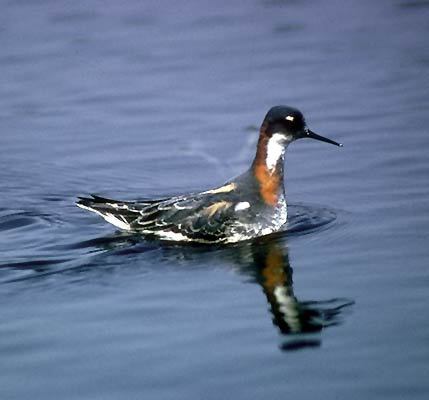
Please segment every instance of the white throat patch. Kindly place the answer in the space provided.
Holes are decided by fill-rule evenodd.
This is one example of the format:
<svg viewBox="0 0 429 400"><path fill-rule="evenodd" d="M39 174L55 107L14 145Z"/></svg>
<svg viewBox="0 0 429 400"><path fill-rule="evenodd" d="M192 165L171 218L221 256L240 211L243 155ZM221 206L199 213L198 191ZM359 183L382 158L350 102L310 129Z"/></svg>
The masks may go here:
<svg viewBox="0 0 429 400"><path fill-rule="evenodd" d="M283 134L278 133L274 133L269 140L267 145L267 149L266 164L269 170L273 170L276 166L279 159L283 157L285 150L285 138Z"/></svg>

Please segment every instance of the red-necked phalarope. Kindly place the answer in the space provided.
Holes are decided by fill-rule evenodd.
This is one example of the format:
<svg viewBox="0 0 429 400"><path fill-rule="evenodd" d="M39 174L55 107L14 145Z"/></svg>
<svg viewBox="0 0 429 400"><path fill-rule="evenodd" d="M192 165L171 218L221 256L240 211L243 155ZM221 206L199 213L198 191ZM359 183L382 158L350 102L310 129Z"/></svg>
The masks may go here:
<svg viewBox="0 0 429 400"><path fill-rule="evenodd" d="M341 144L317 134L308 129L303 116L299 110L286 106L277 106L270 109L262 123L255 157L250 169L243 174L219 187L199 193L146 201L119 201L92 195L92 198L79 198L77 206L96 213L115 226L122 229L156 237L163 240L208 243L232 243L270 234L281 230L287 219L287 208L283 180L283 168L285 151L289 143L299 138L310 138L341 146Z"/></svg>

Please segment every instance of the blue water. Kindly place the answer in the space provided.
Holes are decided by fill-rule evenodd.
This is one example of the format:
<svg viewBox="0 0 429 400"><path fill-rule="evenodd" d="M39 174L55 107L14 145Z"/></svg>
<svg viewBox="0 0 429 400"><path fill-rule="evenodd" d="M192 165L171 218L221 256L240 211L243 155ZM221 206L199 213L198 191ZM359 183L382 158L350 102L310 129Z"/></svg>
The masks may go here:
<svg viewBox="0 0 429 400"><path fill-rule="evenodd" d="M429 147L429 1L423 0L340 1L284 0L158 2L38 1L1 1L0 34L0 399L250 399L292 397L298 399L427 399L429 395L429 329L427 305L429 301L429 160L426 152ZM225 247L163 245L119 232L99 218L74 206L75 196L96 193L116 198L154 197L208 189L247 169L254 154L258 127L267 110L278 103L301 108L311 129L345 144L343 148L302 140L288 147L285 184L291 214L289 232L268 239Z"/></svg>

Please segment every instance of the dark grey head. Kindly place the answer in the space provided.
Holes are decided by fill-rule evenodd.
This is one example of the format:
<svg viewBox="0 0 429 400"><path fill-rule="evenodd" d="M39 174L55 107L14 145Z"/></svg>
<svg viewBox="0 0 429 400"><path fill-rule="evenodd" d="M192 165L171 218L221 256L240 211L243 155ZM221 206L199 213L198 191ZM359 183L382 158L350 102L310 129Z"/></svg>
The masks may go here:
<svg viewBox="0 0 429 400"><path fill-rule="evenodd" d="M270 137L275 134L283 134L287 142L290 142L302 138L311 138L333 144L338 146L342 146L341 144L317 134L308 129L303 114L298 110L292 107L279 105L271 108L266 115L262 124L261 129L266 135Z"/></svg>

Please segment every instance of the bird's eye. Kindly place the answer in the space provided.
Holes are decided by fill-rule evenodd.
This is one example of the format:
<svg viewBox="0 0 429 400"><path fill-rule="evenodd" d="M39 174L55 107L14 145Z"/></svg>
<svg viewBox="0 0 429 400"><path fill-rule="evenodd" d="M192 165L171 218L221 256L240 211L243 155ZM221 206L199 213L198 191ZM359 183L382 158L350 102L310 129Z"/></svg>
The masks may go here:
<svg viewBox="0 0 429 400"><path fill-rule="evenodd" d="M294 121L294 117L289 115L284 118L289 121Z"/></svg>

